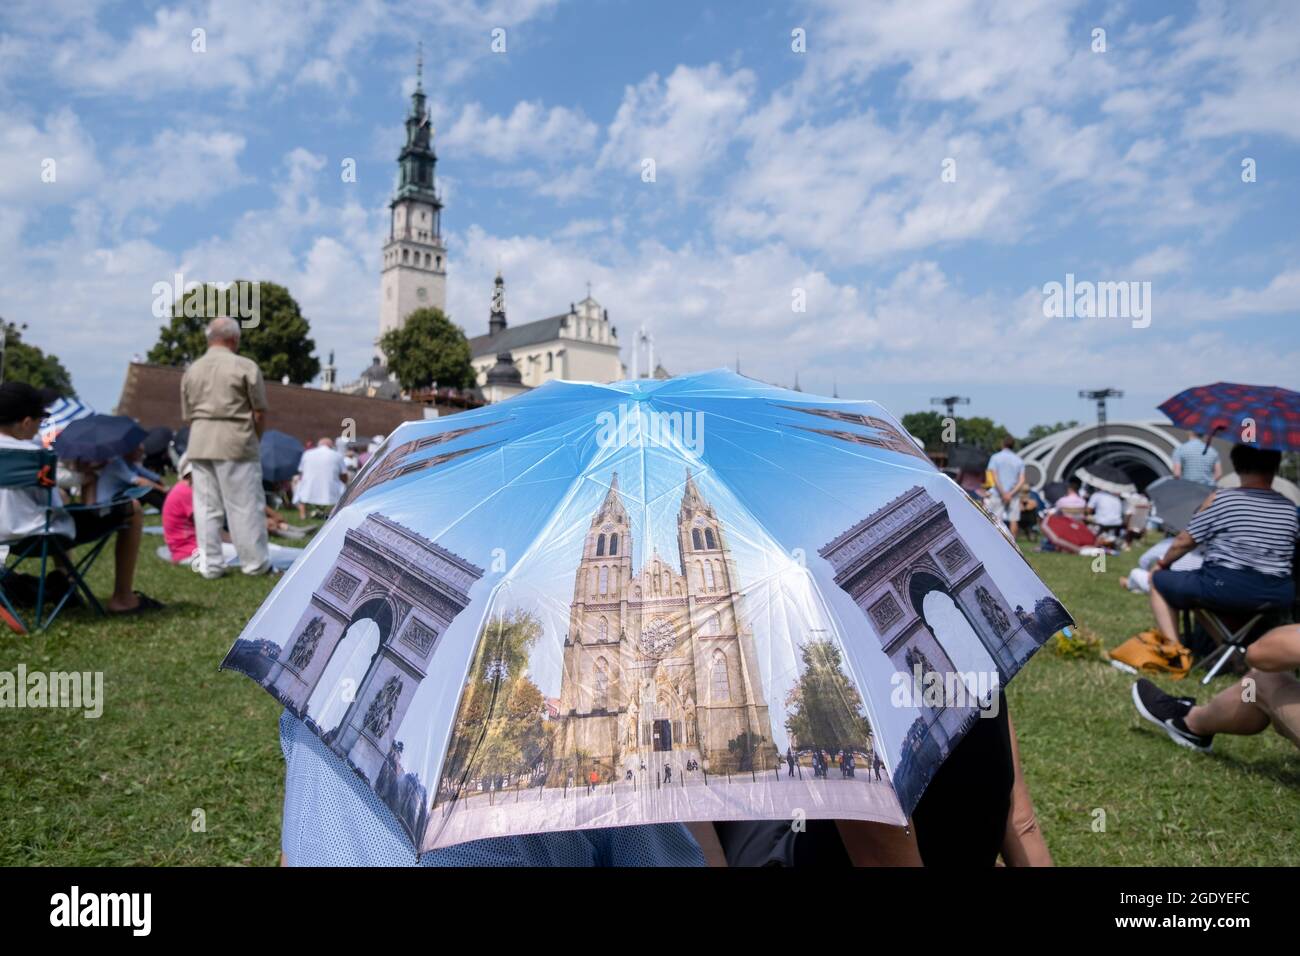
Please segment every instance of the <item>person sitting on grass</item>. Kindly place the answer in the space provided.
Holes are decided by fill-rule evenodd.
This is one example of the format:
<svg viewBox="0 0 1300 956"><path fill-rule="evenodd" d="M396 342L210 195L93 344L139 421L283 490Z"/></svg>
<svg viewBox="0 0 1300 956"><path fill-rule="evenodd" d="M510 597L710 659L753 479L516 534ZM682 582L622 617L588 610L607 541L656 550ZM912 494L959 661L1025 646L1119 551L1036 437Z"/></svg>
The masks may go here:
<svg viewBox="0 0 1300 956"><path fill-rule="evenodd" d="M158 552L159 556L174 563L191 562L199 549L193 499L192 477L193 467L183 456L179 464L179 479L166 496L162 510L162 525L165 544ZM303 552L298 549L272 544L267 544L272 570L286 571ZM222 531L222 555L226 567L239 567L238 552L227 531ZM268 531L273 533L282 520L276 512L268 508Z"/></svg>
<svg viewBox="0 0 1300 956"><path fill-rule="evenodd" d="M1167 641L1179 639L1174 610L1201 608L1223 611L1289 607L1296 596L1291 568L1299 526L1295 505L1271 487L1280 461L1280 452L1239 444L1232 449L1231 460L1242 484L1238 488L1218 489L1211 494L1152 570L1150 600L1156 623ZM1204 563L1196 570L1170 570L1174 563L1200 545L1204 550Z"/></svg>
<svg viewBox="0 0 1300 956"><path fill-rule="evenodd" d="M65 511L59 491L54 488L49 525L51 533L67 539L74 546L96 540L109 531L116 529L115 549L114 590L104 607L110 614L125 615L161 609L162 604L133 589L134 576L142 535L142 511L138 501L127 501L106 509ZM0 449L39 451L42 446L35 440L45 413L41 394L27 383L7 382L0 386ZM0 540L8 541L45 533L47 514L47 490L36 487L24 488L0 488Z"/></svg>
<svg viewBox="0 0 1300 956"><path fill-rule="evenodd" d="M1124 518L1123 502L1118 496L1098 488L1091 488L1087 501L1087 509L1088 519L1099 539L1098 544L1104 538L1117 545L1121 541Z"/></svg>
<svg viewBox="0 0 1300 956"><path fill-rule="evenodd" d="M1087 505L1087 499L1082 496L1082 481L1077 477L1070 477L1067 482L1068 488L1067 493L1057 499L1053 507L1059 510L1071 511L1082 514Z"/></svg>
<svg viewBox="0 0 1300 956"><path fill-rule="evenodd" d="M1292 674L1300 665L1300 625L1292 624L1271 629L1246 648L1246 662L1251 668L1241 680L1220 692L1204 705L1196 705L1194 698L1168 696L1147 679L1139 680L1132 688L1133 701L1140 715L1163 729L1175 743L1205 753L1210 752L1215 734L1255 735L1270 727L1300 748L1300 681Z"/></svg>
<svg viewBox="0 0 1300 956"><path fill-rule="evenodd" d="M1119 579L1120 586L1126 590L1144 593L1150 593L1150 580L1151 570L1173 545L1176 538L1169 536L1158 542L1140 556L1138 566L1129 571L1127 575L1121 575ZM1204 555L1200 548L1195 548L1178 559L1173 563L1172 569L1177 571L1194 570L1203 565Z"/></svg>
<svg viewBox="0 0 1300 956"><path fill-rule="evenodd" d="M161 509L167 490L159 475L143 467L143 445L128 454L111 459L96 471L87 476L83 489L84 499L102 505L130 495L139 498L143 503Z"/></svg>

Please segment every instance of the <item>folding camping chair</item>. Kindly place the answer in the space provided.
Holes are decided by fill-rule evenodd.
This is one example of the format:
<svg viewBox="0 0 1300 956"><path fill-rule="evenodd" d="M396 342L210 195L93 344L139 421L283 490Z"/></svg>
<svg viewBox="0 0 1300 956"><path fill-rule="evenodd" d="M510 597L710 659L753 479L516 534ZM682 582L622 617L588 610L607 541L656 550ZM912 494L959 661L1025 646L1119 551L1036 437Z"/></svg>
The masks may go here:
<svg viewBox="0 0 1300 956"><path fill-rule="evenodd" d="M1247 647L1252 640L1279 622L1285 609L1280 606L1265 606L1253 610L1235 611L1221 611L1198 607L1194 609L1195 617L1219 645L1195 666L1206 666L1207 672L1200 683L1207 684L1239 653L1244 657Z"/></svg>
<svg viewBox="0 0 1300 956"><path fill-rule="evenodd" d="M89 542L90 549L76 562L68 553L73 543L50 530L55 510L54 495L56 480L57 457L54 452L42 449L0 449L0 488L16 490L33 489L44 490L45 523L42 532L0 542L9 551L0 570L0 601L11 616L27 631L42 630L52 623L75 592L100 616L106 616L106 612L86 583L85 576L107 543L119 530L115 526ZM19 564L29 559L38 559L40 564L33 623L29 626L11 600L6 584ZM68 574L69 587L46 617L45 613L46 585L52 563ZM71 514L81 510L98 510L104 505L90 506L65 506L62 510Z"/></svg>

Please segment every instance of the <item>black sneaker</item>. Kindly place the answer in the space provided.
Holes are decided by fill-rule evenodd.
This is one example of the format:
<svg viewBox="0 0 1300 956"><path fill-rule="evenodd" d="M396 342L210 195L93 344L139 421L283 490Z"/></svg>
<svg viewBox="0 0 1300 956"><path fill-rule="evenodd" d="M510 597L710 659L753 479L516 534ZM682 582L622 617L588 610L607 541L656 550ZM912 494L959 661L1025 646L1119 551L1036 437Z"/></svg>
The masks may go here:
<svg viewBox="0 0 1300 956"><path fill-rule="evenodd" d="M1198 735L1189 730L1183 719L1195 704L1195 699L1188 697L1174 697L1163 692L1147 679L1143 678L1133 685L1132 694L1135 707L1142 717L1162 728L1175 743L1203 753L1211 752L1213 735Z"/></svg>

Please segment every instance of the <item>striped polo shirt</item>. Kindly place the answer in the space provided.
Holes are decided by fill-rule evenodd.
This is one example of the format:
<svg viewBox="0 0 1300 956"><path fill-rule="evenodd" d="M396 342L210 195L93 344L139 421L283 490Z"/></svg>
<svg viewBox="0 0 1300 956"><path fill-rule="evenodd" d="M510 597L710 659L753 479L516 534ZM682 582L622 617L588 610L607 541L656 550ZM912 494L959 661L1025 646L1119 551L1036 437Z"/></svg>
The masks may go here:
<svg viewBox="0 0 1300 956"><path fill-rule="evenodd" d="M1187 528L1188 533L1205 551L1205 563L1241 570L1251 570L1285 578L1291 575L1295 544L1300 528L1296 506L1283 495L1268 489L1234 488L1216 490L1211 506L1193 516Z"/></svg>

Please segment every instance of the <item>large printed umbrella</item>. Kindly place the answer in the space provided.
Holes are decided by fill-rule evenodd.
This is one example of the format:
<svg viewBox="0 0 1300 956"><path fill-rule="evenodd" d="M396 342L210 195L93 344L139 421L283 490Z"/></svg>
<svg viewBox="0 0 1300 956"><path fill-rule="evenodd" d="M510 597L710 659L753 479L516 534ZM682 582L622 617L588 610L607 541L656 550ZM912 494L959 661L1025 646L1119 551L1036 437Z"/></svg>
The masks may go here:
<svg viewBox="0 0 1300 956"><path fill-rule="evenodd" d="M1231 441L1253 444L1261 448L1300 451L1300 392L1278 387L1257 386L1221 382L1184 390L1158 406L1174 424L1200 435L1210 435L1224 430Z"/></svg>
<svg viewBox="0 0 1300 956"><path fill-rule="evenodd" d="M687 820L770 819L796 815L904 823L936 769L1002 685L1070 617L985 513L932 465L894 418L874 403L810 397L721 370L664 381L638 380L606 385L553 382L504 403L399 427L367 463L304 555L250 621L222 664L253 677L365 779L424 851L485 836ZM890 776L828 774L815 754L882 757Z"/></svg>
<svg viewBox="0 0 1300 956"><path fill-rule="evenodd" d="M54 443L54 451L63 460L104 461L130 453L141 446L148 433L133 419L128 416L93 414L68 423L58 435Z"/></svg>

